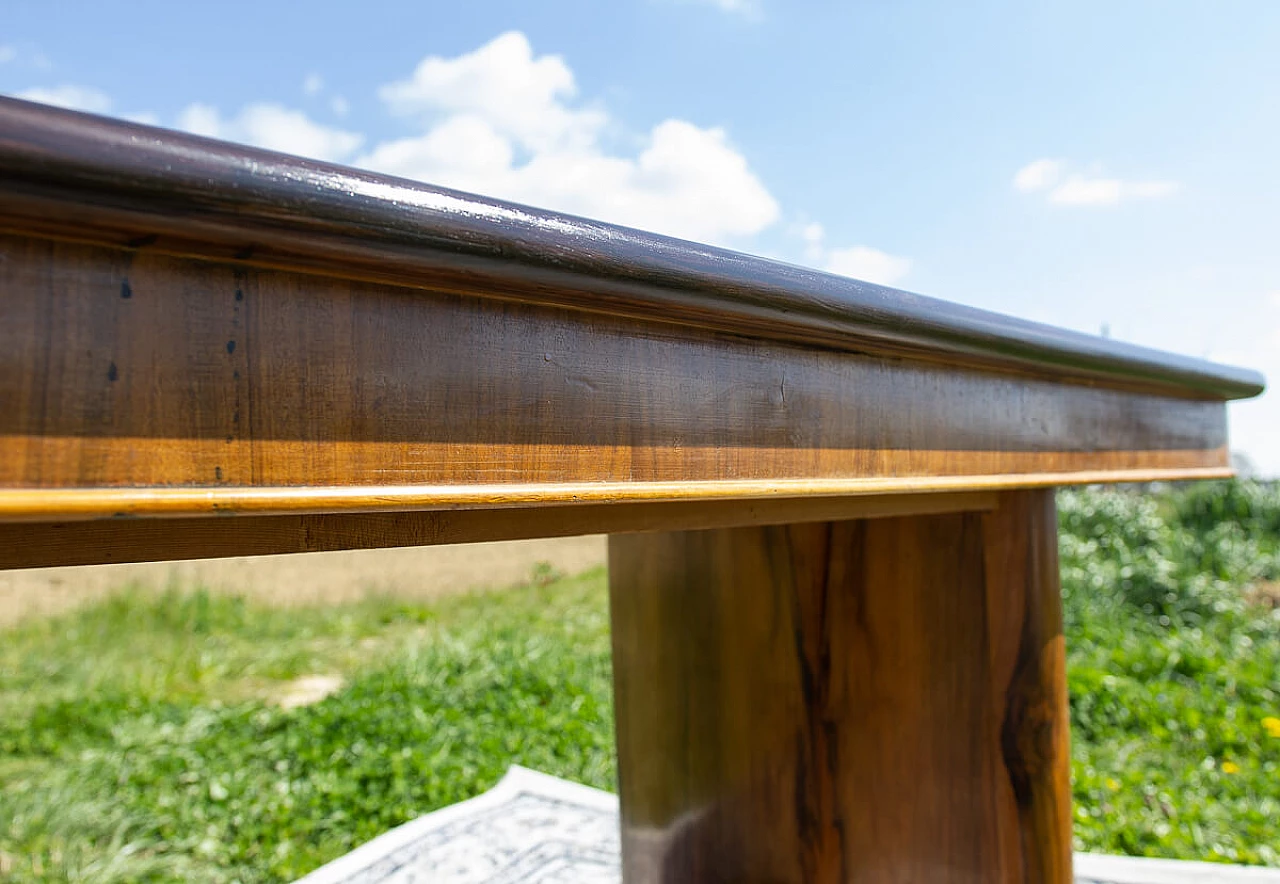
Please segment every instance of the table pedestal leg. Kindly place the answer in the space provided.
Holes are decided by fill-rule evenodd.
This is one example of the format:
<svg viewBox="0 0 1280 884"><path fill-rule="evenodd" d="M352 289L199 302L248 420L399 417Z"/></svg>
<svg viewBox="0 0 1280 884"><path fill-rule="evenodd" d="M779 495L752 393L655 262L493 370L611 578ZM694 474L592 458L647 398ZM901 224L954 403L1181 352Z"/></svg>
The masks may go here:
<svg viewBox="0 0 1280 884"><path fill-rule="evenodd" d="M1053 491L1005 492L994 511L759 527L613 536L609 551L625 883L786 882L943 882L1067 884L1071 878L1068 730Z"/></svg>

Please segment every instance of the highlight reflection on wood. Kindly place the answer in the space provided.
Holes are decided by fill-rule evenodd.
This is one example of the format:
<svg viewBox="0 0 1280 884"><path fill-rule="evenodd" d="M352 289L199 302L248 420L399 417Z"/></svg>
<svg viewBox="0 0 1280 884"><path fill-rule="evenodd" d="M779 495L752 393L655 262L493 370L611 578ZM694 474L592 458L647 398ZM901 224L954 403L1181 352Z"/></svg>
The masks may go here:
<svg viewBox="0 0 1280 884"><path fill-rule="evenodd" d="M1226 454L1223 402L1048 381L687 331L680 334L594 315L186 260L119 250L0 235L0 519L140 516L416 509L581 501L591 497L624 500L863 493L1209 475L1224 470Z"/></svg>
<svg viewBox="0 0 1280 884"><path fill-rule="evenodd" d="M1067 726L1052 492L1030 491L1003 494L995 511L780 526L616 536L609 541L625 875L629 884L688 882L1069 882L1071 878Z"/></svg>

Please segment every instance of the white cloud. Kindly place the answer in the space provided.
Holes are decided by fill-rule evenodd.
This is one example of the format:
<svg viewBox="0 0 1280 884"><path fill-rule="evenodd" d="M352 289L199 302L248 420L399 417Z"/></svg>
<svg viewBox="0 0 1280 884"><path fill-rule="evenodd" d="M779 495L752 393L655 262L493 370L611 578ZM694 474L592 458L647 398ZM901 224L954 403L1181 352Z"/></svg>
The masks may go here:
<svg viewBox="0 0 1280 884"><path fill-rule="evenodd" d="M806 249L806 258L812 262L820 263L824 254L825 229L820 223L811 222L804 225L800 230L800 234L805 243Z"/></svg>
<svg viewBox="0 0 1280 884"><path fill-rule="evenodd" d="M98 89L70 84L55 87L36 87L17 93L16 97L28 100L70 109L102 114L110 111L113 103L107 94Z"/></svg>
<svg viewBox="0 0 1280 884"><path fill-rule="evenodd" d="M349 102L343 96L335 95L330 100L330 108L335 115L340 116L346 116L350 109Z"/></svg>
<svg viewBox="0 0 1280 884"><path fill-rule="evenodd" d="M833 273L883 285L892 285L902 280L911 269L910 259L891 255L877 249L865 246L851 247L831 250L828 254L823 268Z"/></svg>
<svg viewBox="0 0 1280 884"><path fill-rule="evenodd" d="M1060 178L1062 165L1059 161L1051 159L1040 159L1032 162L1023 167L1015 174L1014 185L1021 192L1033 192L1042 190L1052 185Z"/></svg>
<svg viewBox="0 0 1280 884"><path fill-rule="evenodd" d="M192 102L177 115L175 127L198 134L326 160L348 162L414 179L706 242L738 244L776 223L779 205L722 128L667 118L642 133L628 133L600 106L579 100L573 72L559 55L536 55L523 33L508 32L471 52L452 58L426 57L405 80L385 85L379 92L388 110L410 122L416 133L368 146L362 134L315 121L301 110L267 102L252 103L228 114L213 105ZM69 88L28 93L30 97L104 111L111 109L108 97L95 90ZM349 109L344 98L332 95L328 107L340 116ZM302 89L324 95L324 84L316 77L304 81ZM152 114L132 118L156 123Z"/></svg>
<svg viewBox="0 0 1280 884"><path fill-rule="evenodd" d="M1132 181L1077 172L1068 175L1064 181L1065 163L1052 159L1038 159L1017 170L1013 180L1014 187L1024 193L1047 192L1047 199L1050 204L1068 206L1113 206L1128 201L1166 197L1176 192L1179 186L1176 182L1164 180L1140 180Z"/></svg>
<svg viewBox="0 0 1280 884"><path fill-rule="evenodd" d="M826 233L822 225L812 221L800 228L799 233L805 244L805 256L808 263L825 271L868 282L884 285L895 285L908 275L912 264L909 259L892 255L870 246L858 245L841 248L828 248L825 243Z"/></svg>
<svg viewBox="0 0 1280 884"><path fill-rule="evenodd" d="M194 134L209 137L223 137L224 124L217 109L210 105L199 103L192 103L180 112L177 122L178 128L185 130Z"/></svg>
<svg viewBox="0 0 1280 884"><path fill-rule="evenodd" d="M306 96L316 96L324 89L324 82L321 76L316 73L311 73L304 79L303 86L303 91Z"/></svg>
<svg viewBox="0 0 1280 884"><path fill-rule="evenodd" d="M161 122L160 118L156 113L148 111L125 114L124 119L140 124L152 126L160 126Z"/></svg>
<svg viewBox="0 0 1280 884"><path fill-rule="evenodd" d="M410 79L388 84L379 89L379 95L394 114L420 117L429 123L441 114L470 114L483 118L501 135L515 139L521 146L535 151L559 147L587 147L594 143L607 118L601 110L571 107L568 103L578 92L572 72L562 58L551 54L535 58L531 46L523 33L513 31L504 33L478 49L452 59L429 56L418 65Z"/></svg>
<svg viewBox="0 0 1280 884"><path fill-rule="evenodd" d="M223 118L217 108L196 102L183 110L178 117L178 127L196 134L249 144L267 149L332 161L348 159L364 142L363 135L316 123L300 111L268 103L257 103L246 106L232 119Z"/></svg>
<svg viewBox="0 0 1280 884"><path fill-rule="evenodd" d="M7 45L0 45L0 64L8 63L14 61L17 57L17 51L14 47Z"/></svg>
<svg viewBox="0 0 1280 884"><path fill-rule="evenodd" d="M1113 178L1092 178L1077 174L1069 177L1048 194L1049 202L1058 205L1081 206L1113 206L1126 201L1158 198L1168 196L1176 192L1178 188L1177 182L1156 180L1140 181L1125 181Z"/></svg>
<svg viewBox="0 0 1280 884"><path fill-rule="evenodd" d="M393 113L419 120L421 134L381 143L356 160L357 164L388 173L697 240L723 242L755 234L774 223L779 206L720 128L702 128L684 120L668 119L651 128L634 153L609 151L602 138L610 119L603 109L574 103L577 91L572 71L558 55L535 56L524 34L509 31L474 51L451 59L427 57L408 80L387 84L378 93Z"/></svg>
<svg viewBox="0 0 1280 884"><path fill-rule="evenodd" d="M114 102L106 93L94 88L68 84L56 87L36 87L17 93L15 97L69 109L101 114L111 114L133 122L149 125L160 125L160 119L155 113L147 111L120 113L113 111Z"/></svg>

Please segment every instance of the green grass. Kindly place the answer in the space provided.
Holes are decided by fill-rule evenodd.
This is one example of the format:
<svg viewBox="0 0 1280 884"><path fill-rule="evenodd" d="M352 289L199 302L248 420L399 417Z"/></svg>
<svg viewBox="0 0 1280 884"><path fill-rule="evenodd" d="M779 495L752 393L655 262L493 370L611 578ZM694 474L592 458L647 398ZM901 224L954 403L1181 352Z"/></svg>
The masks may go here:
<svg viewBox="0 0 1280 884"><path fill-rule="evenodd" d="M1280 865L1280 732L1280 641L1280 612L1246 604L1245 587L1280 576L1280 485L1224 483L1148 495L1119 492L1065 492L1059 499L1072 732L1076 847L1121 854Z"/></svg>
<svg viewBox="0 0 1280 884"><path fill-rule="evenodd" d="M28 623L0 634L0 879L19 881L287 882L397 824L490 788L512 762L612 790L614 771L606 580L599 569L576 578L542 578L516 591L479 593L419 605L379 598L328 608L273 610L225 595L175 591L160 597L128 593L59 618ZM1280 576L1280 488L1235 484L1146 496L1123 492L1071 492L1061 497L1063 575L1069 652L1077 849L1280 865L1280 737L1266 719L1280 716L1280 614L1244 603L1242 587ZM271 701L291 678L310 673L342 674L347 683L338 693L313 705L284 712Z"/></svg>
<svg viewBox="0 0 1280 884"><path fill-rule="evenodd" d="M424 606L378 599L328 610L272 610L205 593L150 598L132 593L50 622L28 625L4 634L0 666L0 877L21 881L288 881L407 819L488 789L512 762L613 789L612 723L607 612L603 573L598 571L513 592L455 597ZM341 692L312 706L282 712L264 699L272 685L308 672L342 673L350 680Z"/></svg>

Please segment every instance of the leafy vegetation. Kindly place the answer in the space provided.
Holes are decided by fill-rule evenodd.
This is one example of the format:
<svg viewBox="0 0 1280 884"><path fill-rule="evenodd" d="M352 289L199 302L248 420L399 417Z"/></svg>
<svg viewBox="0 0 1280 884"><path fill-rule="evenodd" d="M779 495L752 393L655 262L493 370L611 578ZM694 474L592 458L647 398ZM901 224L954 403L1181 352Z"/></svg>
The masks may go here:
<svg viewBox="0 0 1280 884"><path fill-rule="evenodd" d="M1077 848L1107 852L1280 865L1280 616L1265 588L1280 576L1280 485L1231 481L1145 495L1128 491L1068 491L1059 495L1065 620L1068 639Z"/></svg>
<svg viewBox="0 0 1280 884"><path fill-rule="evenodd" d="M334 608L278 610L211 593L125 594L55 619L27 622L0 635L0 879L20 881L287 882L394 825L485 790L514 762L605 788L614 787L607 603L602 570L567 579L543 572L519 590L452 597L420 605L382 597ZM1070 655L1077 848L1089 850L1280 865L1280 612L1268 604L1280 573L1280 487L1240 482L1140 493L1133 490L1075 490L1060 495L1065 610ZM292 679L317 672L343 676L342 689L317 703L285 710L277 702Z"/></svg>

